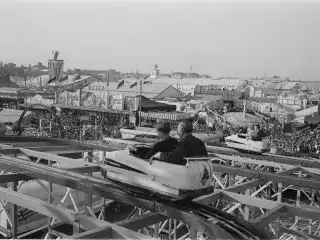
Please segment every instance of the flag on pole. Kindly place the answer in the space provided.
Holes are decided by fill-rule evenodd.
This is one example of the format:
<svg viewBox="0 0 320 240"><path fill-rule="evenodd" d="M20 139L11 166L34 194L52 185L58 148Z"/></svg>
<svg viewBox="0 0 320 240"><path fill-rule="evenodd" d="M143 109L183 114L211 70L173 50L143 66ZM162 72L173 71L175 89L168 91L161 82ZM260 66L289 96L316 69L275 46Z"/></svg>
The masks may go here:
<svg viewBox="0 0 320 240"><path fill-rule="evenodd" d="M144 84L151 84L153 82L151 80L147 80L142 83Z"/></svg>
<svg viewBox="0 0 320 240"><path fill-rule="evenodd" d="M49 84L55 81L56 79L56 77L54 77L48 81L48 85Z"/></svg>
<svg viewBox="0 0 320 240"><path fill-rule="evenodd" d="M58 81L61 82L68 80L68 75L67 75L63 77Z"/></svg>
<svg viewBox="0 0 320 240"><path fill-rule="evenodd" d="M129 85L129 87L130 89L136 86L137 86L138 83L136 79L134 82Z"/></svg>
<svg viewBox="0 0 320 240"><path fill-rule="evenodd" d="M119 81L117 87L118 90L121 86L125 85L124 84L124 79L123 79Z"/></svg>

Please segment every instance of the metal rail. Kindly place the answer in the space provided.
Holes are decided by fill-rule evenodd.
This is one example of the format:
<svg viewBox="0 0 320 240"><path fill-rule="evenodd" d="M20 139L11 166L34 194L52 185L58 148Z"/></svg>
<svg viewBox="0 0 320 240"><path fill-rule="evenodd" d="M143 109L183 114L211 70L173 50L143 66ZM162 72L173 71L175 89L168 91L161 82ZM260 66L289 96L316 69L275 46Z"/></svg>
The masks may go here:
<svg viewBox="0 0 320 240"><path fill-rule="evenodd" d="M101 179L54 167L1 155L0 158L0 168L23 174L30 177L40 179L95 195L125 203L129 205L138 206L184 222L189 225L194 227L197 231L202 232L213 239L221 238L224 239L248 239L253 238L266 239L272 238L267 232L257 228L248 222L239 219L230 214L218 210L212 207L189 201L182 201L174 202L166 200L161 200L147 194L143 191L133 190L130 188L125 188L112 182Z"/></svg>

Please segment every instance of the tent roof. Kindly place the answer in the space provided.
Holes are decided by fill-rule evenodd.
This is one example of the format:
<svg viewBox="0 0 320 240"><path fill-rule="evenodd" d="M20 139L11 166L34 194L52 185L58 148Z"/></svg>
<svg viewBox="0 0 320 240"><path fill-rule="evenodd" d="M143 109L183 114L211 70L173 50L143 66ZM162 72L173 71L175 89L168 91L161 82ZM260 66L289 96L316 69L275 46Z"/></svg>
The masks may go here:
<svg viewBox="0 0 320 240"><path fill-rule="evenodd" d="M176 110L176 106L175 105L171 105L163 103L156 102L151 100L147 98L142 95L141 98L141 111L149 111L153 110L166 111L174 111ZM138 96L135 97L139 97L139 94Z"/></svg>

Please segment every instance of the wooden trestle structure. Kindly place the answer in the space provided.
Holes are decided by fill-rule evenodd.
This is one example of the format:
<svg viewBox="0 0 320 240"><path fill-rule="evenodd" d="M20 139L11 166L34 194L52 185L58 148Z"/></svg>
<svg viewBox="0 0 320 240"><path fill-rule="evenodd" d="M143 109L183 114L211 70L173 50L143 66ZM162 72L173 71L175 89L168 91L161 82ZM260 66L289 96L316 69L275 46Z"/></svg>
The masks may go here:
<svg viewBox="0 0 320 240"><path fill-rule="evenodd" d="M202 223L193 215L162 204L132 196L126 195L107 184L103 188L103 179L99 180L89 177L94 173L99 173L101 163L96 154L124 148L131 142L107 138L107 143L93 142L77 142L69 140L44 139L33 137L11 136L5 135L0 137L0 183L13 182L11 188L0 187L0 211L6 211L8 229L0 228L1 233L8 237L17 238L19 234L19 227L17 221L17 205L31 210L48 217L46 239L58 238L79 239L151 239L143 233L151 231L156 239L164 235L169 239L185 239L189 237L201 239L207 239L208 232L214 234L220 231L215 226ZM245 220L269 231L275 238L284 240L295 238L320 239L320 162L316 160L301 159L272 155L257 155L245 154L229 149L208 146L215 171L213 182L216 188L214 193L193 200L196 204L212 205ZM110 223L104 220L106 215L105 206L112 201L116 201L135 206L135 210L126 220L114 223ZM40 184L48 194L48 201L28 196L17 191L24 182L35 179L50 182L49 189ZM65 208L64 203L66 197L73 199L71 189L75 189L86 193L84 209L80 210L74 200L72 209ZM60 200L58 205L53 204L54 197L52 190L53 184L64 186L66 190L64 197ZM53 228L57 222L72 224L74 232L72 237L57 231ZM96 216L92 209L92 200L94 196L101 198L101 209ZM84 160L66 157L60 155L86 152ZM290 201L284 196L289 189L295 191L295 199ZM4 209L7 203L12 204L11 213ZM180 237L179 229L184 228L189 230ZM29 156L37 161L24 159L20 156ZM47 160L47 164L40 163L41 160Z"/></svg>

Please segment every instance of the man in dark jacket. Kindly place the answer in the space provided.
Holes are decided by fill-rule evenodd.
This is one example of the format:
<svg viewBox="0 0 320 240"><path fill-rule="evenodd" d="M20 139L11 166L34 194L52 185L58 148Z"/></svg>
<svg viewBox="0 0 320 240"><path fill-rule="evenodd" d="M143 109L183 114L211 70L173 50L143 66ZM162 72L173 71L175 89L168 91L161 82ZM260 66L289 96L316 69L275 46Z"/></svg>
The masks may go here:
<svg viewBox="0 0 320 240"><path fill-rule="evenodd" d="M254 128L256 132L256 136L254 140L258 141L262 141L262 138L266 137L266 135L262 129L261 128L259 124L257 124Z"/></svg>
<svg viewBox="0 0 320 240"><path fill-rule="evenodd" d="M170 125L168 122L162 122L157 125L157 133L161 140L155 144L153 146L146 155L144 159L149 159L153 156L159 152L160 152L160 160L164 160L167 155L173 151L176 147L178 143L178 141L174 138L172 138L169 134L171 130Z"/></svg>
<svg viewBox="0 0 320 240"><path fill-rule="evenodd" d="M178 130L178 134L180 138L180 140L175 150L167 156L164 160L164 162L166 162L174 164L184 164L184 158L199 157L207 157L208 155L205 145L201 140L197 138L192 135L193 127L192 123L187 121L186 121L179 123Z"/></svg>

